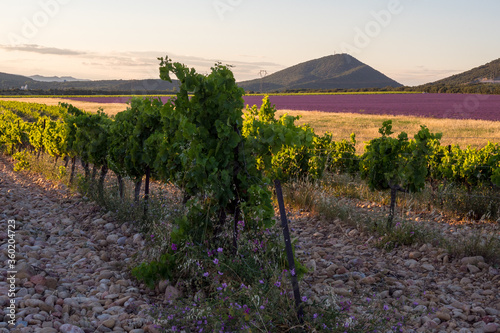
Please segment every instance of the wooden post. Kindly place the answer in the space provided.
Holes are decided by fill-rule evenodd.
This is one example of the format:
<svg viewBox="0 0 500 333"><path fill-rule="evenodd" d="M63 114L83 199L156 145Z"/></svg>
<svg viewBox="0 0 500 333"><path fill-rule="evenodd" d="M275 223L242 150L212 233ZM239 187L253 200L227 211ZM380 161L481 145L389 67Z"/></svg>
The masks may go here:
<svg viewBox="0 0 500 333"><path fill-rule="evenodd" d="M150 178L151 170L149 166L148 167L147 165L145 174L146 178L145 180L144 199L144 219L146 219L148 210L149 198L149 194L150 190L149 188L150 182Z"/></svg>
<svg viewBox="0 0 500 333"><path fill-rule="evenodd" d="M295 270L294 258L288 224L282 192L281 184L279 180L274 180L278 202L283 232L285 243L285 249L289 266L291 273L291 279L295 301L297 313L299 319L301 324L303 323L303 309L301 303L302 302L297 277Z"/></svg>
<svg viewBox="0 0 500 333"><path fill-rule="evenodd" d="M140 191L141 189L142 181L142 177L135 182L134 196L134 200L135 202L139 202Z"/></svg>
<svg viewBox="0 0 500 333"><path fill-rule="evenodd" d="M44 119L41 133L40 141L40 145L37 157L37 160L40 156L41 151L42 153L43 147L43 138L46 125L46 119Z"/></svg>

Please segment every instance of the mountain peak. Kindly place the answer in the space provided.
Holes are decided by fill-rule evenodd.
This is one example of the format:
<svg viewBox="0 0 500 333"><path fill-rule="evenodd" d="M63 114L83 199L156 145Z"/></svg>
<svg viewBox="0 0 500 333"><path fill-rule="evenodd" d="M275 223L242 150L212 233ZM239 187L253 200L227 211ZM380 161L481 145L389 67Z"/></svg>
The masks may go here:
<svg viewBox="0 0 500 333"><path fill-rule="evenodd" d="M73 77L69 76L61 76L63 77L54 76L50 77L38 75L32 75L34 76L30 76L30 78L36 81L45 82L66 82L85 81L91 81L89 80L81 79L77 79Z"/></svg>
<svg viewBox="0 0 500 333"><path fill-rule="evenodd" d="M279 91L290 89L350 89L373 88L381 88L389 86L398 87L402 85L391 79L348 54L343 53L331 55L297 64L260 79L241 82L238 84L246 90L260 91L264 92Z"/></svg>

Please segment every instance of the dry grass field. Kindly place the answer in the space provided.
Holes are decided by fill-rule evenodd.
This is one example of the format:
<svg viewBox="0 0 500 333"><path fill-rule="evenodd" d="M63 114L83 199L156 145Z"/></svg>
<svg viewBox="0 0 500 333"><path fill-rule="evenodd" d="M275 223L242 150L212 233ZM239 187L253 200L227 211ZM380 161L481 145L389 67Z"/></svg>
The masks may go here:
<svg viewBox="0 0 500 333"><path fill-rule="evenodd" d="M78 108L91 112L96 112L100 107L109 115L113 115L126 109L128 104L120 103L108 103L106 104L89 102L85 102L69 100L64 98L56 98L58 97L50 98L28 97L17 98L19 97L11 98L6 97L4 98L0 98L0 100L10 100L20 102L37 103L49 105L58 105L59 102L69 103Z"/></svg>
<svg viewBox="0 0 500 333"><path fill-rule="evenodd" d="M470 146L475 147L481 147L490 142L500 142L500 122L479 120L466 120L429 118L402 116L368 115L348 113L330 113L310 111L278 110L277 116L287 113L294 116L301 116L298 124L309 124L319 134L329 131L333 134L335 140L348 139L351 133L355 133L358 142L356 146L358 154L363 152L364 142L379 136L378 130L381 126L382 122L389 119L393 119L393 130L396 135L403 131L407 133L410 138L419 130L421 125L425 125L433 132L443 133L442 145L458 144L462 147ZM109 115L113 115L128 108L126 103L97 103L76 101L60 98L27 98L0 98L0 100L13 100L23 102L40 103L50 105L57 105L60 101L70 103L77 107L95 113L100 107Z"/></svg>
<svg viewBox="0 0 500 333"><path fill-rule="evenodd" d="M500 142L500 122L479 120L466 120L429 118L402 116L367 115L347 113L331 113L307 111L279 110L276 115L288 114L303 117L296 123L301 124L309 124L319 134L329 131L333 134L335 140L348 139L351 133L355 133L358 142L356 146L358 153L362 153L365 142L379 136L378 130L381 126L383 121L391 119L393 122L393 130L396 135L403 131L407 133L410 138L419 131L421 125L425 125L429 128L431 132L443 134L442 145L458 144L462 147L470 146L475 147L482 147L489 142Z"/></svg>

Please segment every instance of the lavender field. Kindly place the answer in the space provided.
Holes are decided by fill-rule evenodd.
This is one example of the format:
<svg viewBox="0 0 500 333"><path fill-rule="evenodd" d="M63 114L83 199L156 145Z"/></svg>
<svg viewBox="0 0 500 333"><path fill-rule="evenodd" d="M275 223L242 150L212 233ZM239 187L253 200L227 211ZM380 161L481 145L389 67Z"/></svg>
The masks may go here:
<svg viewBox="0 0 500 333"><path fill-rule="evenodd" d="M305 95L274 95L270 96L271 103L276 105L278 110L296 110L347 113L417 116L436 118L467 119L476 119L496 121L500 121L500 95L449 94L423 94L371 94ZM100 103L126 103L131 97L125 96L121 97L77 97L68 99ZM260 106L263 96L244 96L245 104ZM161 97L164 103L171 97Z"/></svg>

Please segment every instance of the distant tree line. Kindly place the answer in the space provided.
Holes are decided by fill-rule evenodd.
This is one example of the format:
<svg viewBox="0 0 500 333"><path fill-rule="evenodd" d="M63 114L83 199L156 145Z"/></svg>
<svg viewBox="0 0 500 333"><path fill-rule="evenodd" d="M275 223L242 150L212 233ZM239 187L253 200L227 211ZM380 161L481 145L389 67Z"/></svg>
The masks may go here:
<svg viewBox="0 0 500 333"><path fill-rule="evenodd" d="M481 83L477 84L458 85L446 84L428 84L420 86L413 88L417 91L420 91L430 93L452 93L475 94L500 94L500 84L488 84Z"/></svg>
<svg viewBox="0 0 500 333"><path fill-rule="evenodd" d="M297 89L277 90L269 93L287 93L291 94L296 93L331 93L354 92L415 92L438 93L450 93L473 94L500 94L500 84L491 84L480 83L476 84L459 85L445 84L427 84L413 87L405 86L395 88L391 87L377 88L346 89ZM247 91L247 94L258 94L261 92L255 91Z"/></svg>
<svg viewBox="0 0 500 333"><path fill-rule="evenodd" d="M297 93L331 93L354 92L415 92L438 93L484 94L496 94L500 95L500 84L491 84L481 83L479 84L456 85L450 84L428 84L412 87L406 86L395 88L391 87L377 88L345 89L298 89L276 90L269 93L286 93L290 94ZM176 89L162 90L110 90L88 89L77 89L73 88L69 89L36 89L24 90L16 88L14 89L0 89L0 95L70 95L155 95L176 94ZM245 94L259 94L259 91L249 90Z"/></svg>
<svg viewBox="0 0 500 333"><path fill-rule="evenodd" d="M131 91L115 90L73 89L52 89L46 90L42 89L24 90L15 88L17 89L4 89L0 90L0 95L27 95L25 96L34 95L52 95L56 96L61 95L159 95L174 94L177 92L174 90L135 90Z"/></svg>
<svg viewBox="0 0 500 333"><path fill-rule="evenodd" d="M412 91L410 87L402 87L396 88L388 86L383 88L372 88L344 89L340 88L330 89L292 89L278 90L267 92L265 94L272 93L285 93L289 94L298 93L331 93L354 92L381 92L404 91ZM250 94L258 94L262 92L250 90L245 93Z"/></svg>

